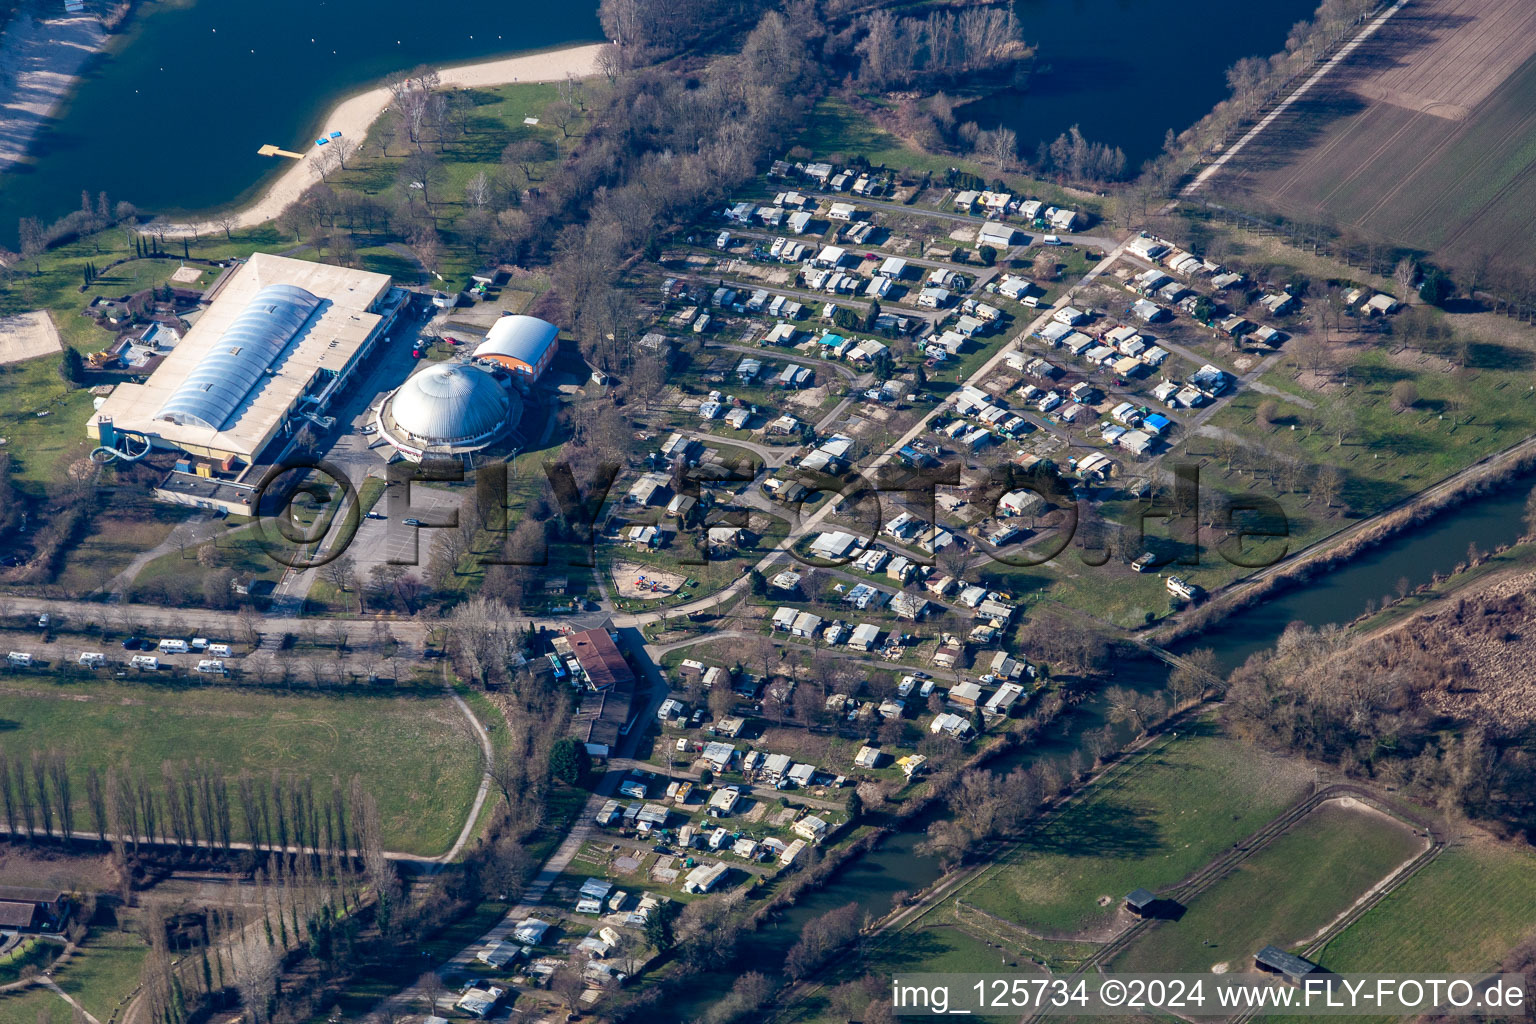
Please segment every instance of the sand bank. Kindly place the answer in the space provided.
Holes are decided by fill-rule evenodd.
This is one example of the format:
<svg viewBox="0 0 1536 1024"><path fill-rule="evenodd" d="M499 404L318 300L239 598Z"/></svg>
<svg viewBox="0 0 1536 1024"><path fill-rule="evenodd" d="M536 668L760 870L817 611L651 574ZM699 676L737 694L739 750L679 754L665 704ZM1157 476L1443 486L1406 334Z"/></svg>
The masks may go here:
<svg viewBox="0 0 1536 1024"><path fill-rule="evenodd" d="M104 45L108 35L95 18L83 16L38 20L22 13L8 26L0 40L0 172L25 157L35 137L70 92L81 69Z"/></svg>
<svg viewBox="0 0 1536 1024"><path fill-rule="evenodd" d="M602 44L587 44L539 53L440 69L441 85L447 88L478 88L498 86L516 82L544 82L564 80L567 76L585 77L595 73L597 56ZM311 145L302 160L275 157L290 166L254 203L236 212L236 228L249 228L275 219L308 188L322 179L314 155L321 150ZM388 109L391 97L387 88L381 86L343 100L322 121L321 132L341 132L344 137L360 143L375 120ZM210 221L179 227L178 233L210 234L223 230Z"/></svg>

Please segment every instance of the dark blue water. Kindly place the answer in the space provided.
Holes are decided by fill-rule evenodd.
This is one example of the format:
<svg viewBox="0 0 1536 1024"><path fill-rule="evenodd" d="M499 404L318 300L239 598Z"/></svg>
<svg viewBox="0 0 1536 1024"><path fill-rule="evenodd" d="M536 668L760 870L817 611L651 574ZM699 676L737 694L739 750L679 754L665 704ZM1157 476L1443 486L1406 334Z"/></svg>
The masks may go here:
<svg viewBox="0 0 1536 1024"><path fill-rule="evenodd" d="M444 0L428 5L402 0L194 0L180 4L142 3L128 30L90 68L61 117L36 141L32 166L0 177L0 241L14 240L18 218L33 215L48 223L78 208L81 189L107 190L112 201L126 200L154 212L179 212L228 204L256 192L264 177L280 171L280 161L256 155L266 142L300 152L313 141L323 114L345 95L360 91L388 74L426 63L454 63L602 38L594 0L554 4L523 0Z"/></svg>
<svg viewBox="0 0 1536 1024"><path fill-rule="evenodd" d="M1394 538L1296 588L1228 617L1217 627L1172 648L1177 652L1211 647L1224 671L1237 667L1251 655L1274 644L1289 623L1301 622L1314 627L1349 622L1364 612L1367 603L1395 596L1402 579L1412 588L1430 581L1436 572L1448 572L1467 557L1470 543L1485 552L1518 539L1522 533L1524 504L1535 480L1527 478L1491 495L1475 498L1412 530Z"/></svg>
<svg viewBox="0 0 1536 1024"><path fill-rule="evenodd" d="M1146 0L1014 0L1026 41L1037 46L1037 71L1024 91L1002 92L956 110L958 121L976 121L982 128L1011 127L1017 134L1023 156L1032 157L1039 142L1048 143L1076 123L1088 139L1124 149L1131 172L1161 151L1166 130L1180 132L1196 122L1228 95L1225 70L1245 56L1268 56L1282 49L1289 29L1296 21L1311 18L1317 0L1276 0L1235 4L1222 0L1185 0L1179 4Z"/></svg>

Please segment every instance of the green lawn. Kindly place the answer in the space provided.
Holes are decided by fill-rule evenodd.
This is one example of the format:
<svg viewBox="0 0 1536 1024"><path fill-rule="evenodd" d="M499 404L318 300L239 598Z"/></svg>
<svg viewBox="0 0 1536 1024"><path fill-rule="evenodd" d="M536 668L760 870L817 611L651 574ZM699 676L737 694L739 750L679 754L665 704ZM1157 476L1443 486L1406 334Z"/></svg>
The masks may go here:
<svg viewBox="0 0 1536 1024"><path fill-rule="evenodd" d="M457 91L469 104L465 133L440 148L434 141L425 144L441 161L442 177L429 189L435 219L442 229L443 251L439 270L451 288L462 287L483 259L460 221L471 210L465 200L465 186L481 171L496 179L502 172L501 153L510 143L530 141L541 146L541 155L530 163L533 188L548 180L585 130L584 117L569 126L570 138L546 118L537 126L524 125L524 117L540 117L558 96L558 86L548 83L525 83ZM348 161L348 170L330 173L327 183L338 192L349 191L372 195L403 191L399 176L409 145L402 139L393 139L391 119L381 118L374 123L359 153ZM394 274L408 283L420 280L420 268L399 249L374 245L360 232L357 254L366 269Z"/></svg>
<svg viewBox="0 0 1536 1024"><path fill-rule="evenodd" d="M1130 972L1203 971L1224 962L1234 971L1247 969L1250 956L1266 944L1298 949L1375 885L1426 847L1409 826L1364 807L1348 807L1330 801L1238 865L1234 871L1194 898L1181 920L1159 923L1144 933L1111 962L1114 970Z"/></svg>
<svg viewBox="0 0 1536 1024"><path fill-rule="evenodd" d="M250 523L232 526L213 540L217 551L217 563L207 567L199 562L196 546L170 551L152 560L139 571L132 584L131 595L133 600L172 605L205 605L203 580L211 573L221 569L231 569L240 577L251 577L276 583L283 575L288 565L277 555L286 549L274 520L262 524Z"/></svg>
<svg viewBox="0 0 1536 1024"><path fill-rule="evenodd" d="M1108 779L1024 841L995 868L961 891L960 899L1039 933L1067 936L1081 933L1112 917L1125 893L1140 886L1156 891L1176 884L1293 804L1305 793L1311 776L1298 766L1209 733L1209 727L1200 726L1160 740L1116 769Z"/></svg>
<svg viewBox="0 0 1536 1024"><path fill-rule="evenodd" d="M85 1010L102 1021L108 1020L120 1004L136 987L148 948L136 934L95 929L77 951L66 966L55 972L55 980L62 989L81 1004Z"/></svg>
<svg viewBox="0 0 1536 1024"><path fill-rule="evenodd" d="M1536 856L1527 848L1484 841L1447 850L1325 946L1317 959L1332 971L1475 971L1494 968L1510 949L1536 932Z"/></svg>
<svg viewBox="0 0 1536 1024"><path fill-rule="evenodd" d="M87 390L71 390L58 373L59 355L48 355L9 365L0 365L0 436L10 457L12 483L41 498L46 485L60 479L68 465L86 457L92 446L85 435L84 422L92 411L92 399Z"/></svg>
<svg viewBox="0 0 1536 1024"><path fill-rule="evenodd" d="M29 966L42 970L55 960L64 948L63 944L36 938L24 940L0 958L0 985L18 980L25 969Z"/></svg>
<svg viewBox="0 0 1536 1024"><path fill-rule="evenodd" d="M0 993L0 1024L70 1024L73 1017L72 1008L56 994L45 989L31 987L18 992Z"/></svg>
<svg viewBox="0 0 1536 1024"><path fill-rule="evenodd" d="M481 772L479 746L457 708L434 686L323 697L218 687L117 683L104 680L62 684L52 677L11 675L3 678L6 752L27 758L32 750L59 749L67 755L73 778L77 828L92 828L83 782L88 766L102 770L125 763L158 779L161 763L208 759L233 777L243 768L263 777L272 771L308 776L323 796L333 783L345 789L356 774L377 800L387 849L429 855L444 852L456 838L478 786ZM236 839L244 838L238 807L234 815Z"/></svg>
<svg viewBox="0 0 1536 1024"><path fill-rule="evenodd" d="M1274 453L1304 460L1307 465L1333 464L1342 469L1346 481L1340 499L1357 512L1371 513L1412 494L1479 459L1536 432L1536 395L1529 387L1529 356L1521 350L1486 344L1470 345L1471 368L1466 372L1447 372L1440 358L1395 357L1380 347L1361 353L1354 363L1349 391L1324 394L1298 387L1293 378L1294 371L1283 363L1265 375L1265 382L1305 397L1318 407L1308 411L1282 402L1280 419L1267 429L1256 422L1255 409L1267 396L1245 389L1211 420L1211 425L1231 429ZM1393 411L1390 393L1394 386L1406 380L1420 396L1412 409ZM1343 446L1332 422L1341 407L1349 411Z"/></svg>
<svg viewBox="0 0 1536 1024"><path fill-rule="evenodd" d="M1016 950L1003 952L964 928L948 923L934 923L902 931L898 942L888 942L882 945L869 964L850 964L851 972L838 973L829 984L799 1001L788 1020L803 1024L841 1024L846 1018L835 1015L829 1000L831 985L856 978L866 968L882 977L918 972L973 974L984 972L1026 977L1044 975ZM1016 1015L973 1015L969 1019L984 1022L1014 1020Z"/></svg>

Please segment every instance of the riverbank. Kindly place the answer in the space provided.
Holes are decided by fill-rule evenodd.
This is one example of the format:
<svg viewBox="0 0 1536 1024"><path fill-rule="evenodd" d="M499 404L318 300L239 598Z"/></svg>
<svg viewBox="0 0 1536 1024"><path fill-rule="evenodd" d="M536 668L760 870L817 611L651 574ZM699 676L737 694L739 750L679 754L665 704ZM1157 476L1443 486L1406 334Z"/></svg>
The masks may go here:
<svg viewBox="0 0 1536 1024"><path fill-rule="evenodd" d="M86 63L104 48L110 35L95 17L83 16L38 20L23 14L8 25L0 39L0 84L7 84L8 97L0 108L0 173L25 159L35 138L69 95Z"/></svg>
<svg viewBox="0 0 1536 1024"><path fill-rule="evenodd" d="M552 82L571 77L582 78L597 73L597 56L603 44L585 44L531 54L440 69L442 88L486 88L521 82ZM235 213L234 230L248 229L276 219L310 187L321 181L320 164L313 156L321 150L311 146L252 204ZM340 101L322 120L323 133L340 132L344 138L360 144L374 122L389 109L391 94L385 86L378 86ZM176 225L168 234L209 234L223 229L210 220Z"/></svg>
<svg viewBox="0 0 1536 1024"><path fill-rule="evenodd" d="M1170 617L1144 637L1148 641L1166 647L1188 641L1233 614L1270 599L1289 587L1306 583L1321 572L1335 568L1470 499L1499 488L1530 472L1536 461L1536 438L1531 438L1482 459L1412 497L1324 539L1216 593L1208 602Z"/></svg>

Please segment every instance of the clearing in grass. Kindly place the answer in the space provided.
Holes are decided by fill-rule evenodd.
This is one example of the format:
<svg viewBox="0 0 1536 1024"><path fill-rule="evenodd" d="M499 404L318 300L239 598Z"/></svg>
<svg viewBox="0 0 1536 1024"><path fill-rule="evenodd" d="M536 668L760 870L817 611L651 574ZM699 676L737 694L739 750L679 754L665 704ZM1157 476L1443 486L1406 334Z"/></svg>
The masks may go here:
<svg viewBox="0 0 1536 1024"><path fill-rule="evenodd" d="M1428 848L1428 842L1409 825L1354 800L1328 800L1193 899L1179 920L1159 922L1142 934L1111 962L1114 970L1127 972L1242 971L1250 969L1253 954L1268 944L1288 949L1303 948L1361 899Z"/></svg>

